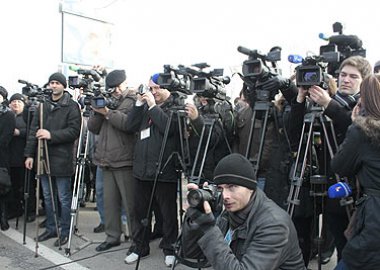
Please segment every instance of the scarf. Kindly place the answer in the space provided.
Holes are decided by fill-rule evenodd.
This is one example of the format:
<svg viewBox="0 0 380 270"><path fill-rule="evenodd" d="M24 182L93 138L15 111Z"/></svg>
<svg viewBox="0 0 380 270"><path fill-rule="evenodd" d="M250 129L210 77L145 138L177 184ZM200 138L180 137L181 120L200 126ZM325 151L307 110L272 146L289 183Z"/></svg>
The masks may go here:
<svg viewBox="0 0 380 270"><path fill-rule="evenodd" d="M349 110L352 110L355 106L360 96L360 92L354 95L347 95L343 94L338 91L334 97L335 100L340 104L345 107Z"/></svg>
<svg viewBox="0 0 380 270"><path fill-rule="evenodd" d="M229 223L232 230L234 230L238 227L242 225L246 220L253 206L254 200L256 196L256 192L254 192L251 196L249 201L245 207L239 211L229 213Z"/></svg>

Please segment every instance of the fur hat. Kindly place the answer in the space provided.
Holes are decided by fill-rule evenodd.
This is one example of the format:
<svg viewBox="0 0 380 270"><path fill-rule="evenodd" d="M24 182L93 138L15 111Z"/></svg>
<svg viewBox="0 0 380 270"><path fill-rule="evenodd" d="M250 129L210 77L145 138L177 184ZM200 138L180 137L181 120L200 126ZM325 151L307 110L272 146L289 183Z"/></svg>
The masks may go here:
<svg viewBox="0 0 380 270"><path fill-rule="evenodd" d="M250 161L242 155L237 153L232 154L228 155L219 161L214 171L214 181L216 185L223 184L234 184L245 187L252 190L256 190L257 182L253 167Z"/></svg>
<svg viewBox="0 0 380 270"><path fill-rule="evenodd" d="M50 83L52 81L57 81L61 83L64 87L65 89L67 86L67 81L66 76L59 72L55 72L57 73L53 73L49 78L48 82Z"/></svg>
<svg viewBox="0 0 380 270"><path fill-rule="evenodd" d="M125 70L113 70L107 75L105 80L106 86L106 88L111 88L119 86L122 83L126 80L126 75Z"/></svg>

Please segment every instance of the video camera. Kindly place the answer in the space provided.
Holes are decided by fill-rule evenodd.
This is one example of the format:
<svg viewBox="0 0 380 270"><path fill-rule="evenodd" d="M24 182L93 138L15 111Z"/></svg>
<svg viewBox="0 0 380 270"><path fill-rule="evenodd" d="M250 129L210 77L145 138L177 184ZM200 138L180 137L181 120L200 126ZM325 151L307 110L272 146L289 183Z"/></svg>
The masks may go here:
<svg viewBox="0 0 380 270"><path fill-rule="evenodd" d="M26 86L22 87L22 94L27 96L30 98L36 97L38 98L50 96L52 92L52 90L48 88L43 88L24 80L19 79L18 82L25 85Z"/></svg>
<svg viewBox="0 0 380 270"><path fill-rule="evenodd" d="M166 89L170 91L171 92L179 92L183 93L187 95L191 95L192 93L190 88L191 78L191 74L189 74L187 70L183 65L179 65L178 68L174 68L173 66L169 65L164 65L164 72L159 74L158 79L158 83L161 87Z"/></svg>
<svg viewBox="0 0 380 270"><path fill-rule="evenodd" d="M112 108L116 106L113 106L114 103L109 97L111 93L104 91L104 84L100 82L102 78L107 74L102 72L102 74L97 71L93 69L78 69L74 71L76 71L80 76L69 76L69 87L73 89L78 88L82 90L84 96L83 101L83 105L88 108L90 106L94 108L101 108L108 107Z"/></svg>
<svg viewBox="0 0 380 270"><path fill-rule="evenodd" d="M82 69L77 69L76 71L80 76L69 76L69 87L73 89L75 88L79 88L84 89L84 90L93 88L94 81L95 82L99 82L101 78L101 74L99 74L96 70L90 69L92 70Z"/></svg>
<svg viewBox="0 0 380 270"><path fill-rule="evenodd" d="M267 91L260 89L260 85L264 84L266 82L270 79L280 74L280 70L278 68L276 63L281 60L281 48L277 46L273 47L267 54L263 54L256 50L251 50L244 47L240 46L236 49L243 54L248 55L248 60L243 61L242 72L243 75L239 74L246 85L247 86L244 91L244 95L250 100L250 104L254 104L255 101L269 101L274 99L274 97L277 93ZM268 65L267 62L271 62L271 66Z"/></svg>
<svg viewBox="0 0 380 270"><path fill-rule="evenodd" d="M326 45L320 46L320 54L328 64L328 73L334 76L337 76L340 65L344 60L351 56L359 55L366 58L366 50L362 46L362 40L355 35L344 35L342 29L343 31L343 25L339 22L335 22L333 25L333 31L339 34L332 36L327 39L323 37L324 35L320 33L320 37L330 42Z"/></svg>
<svg viewBox="0 0 380 270"><path fill-rule="evenodd" d="M223 77L224 69L215 69L205 73L204 69L210 67L207 63L198 63L191 66L198 68L198 70L191 68L186 68L187 72L191 74L192 76L190 87L191 91L197 95L208 98L213 98L221 100L226 100L226 92L225 85L230 84L230 79L227 75Z"/></svg>
<svg viewBox="0 0 380 270"><path fill-rule="evenodd" d="M328 86L328 76L324 69L326 69L325 58L321 56L309 56L302 60L302 64L296 68L296 81L297 87L302 87L305 89L307 89L314 85L317 85L326 90L327 90Z"/></svg>

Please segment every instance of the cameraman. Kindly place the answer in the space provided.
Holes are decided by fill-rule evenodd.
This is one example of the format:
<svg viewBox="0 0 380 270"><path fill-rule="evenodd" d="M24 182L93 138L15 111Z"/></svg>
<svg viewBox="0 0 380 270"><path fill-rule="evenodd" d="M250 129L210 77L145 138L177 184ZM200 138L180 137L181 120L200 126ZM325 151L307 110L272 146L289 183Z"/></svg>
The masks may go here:
<svg viewBox="0 0 380 270"><path fill-rule="evenodd" d="M244 269L289 269L296 270L305 268L298 242L296 231L289 215L265 195L257 186L256 178L251 163L242 155L235 153L222 158L216 167L214 173L214 181L222 195L225 209L215 222L209 202L205 201L203 205L204 211L191 207L187 210L182 232L184 240L189 238L189 242L184 241L183 251L186 256L187 251L194 250L194 245L198 245L213 268L217 270Z"/></svg>
<svg viewBox="0 0 380 270"><path fill-rule="evenodd" d="M93 155L93 162L102 169L104 185L104 228L107 237L105 241L95 248L97 252L104 251L116 246L120 245L120 238L122 231L121 219L122 207L126 211L129 229L130 234L133 229L133 217L132 213L133 197L132 184L133 186L132 168L132 164L135 139L135 135L127 130L127 121L131 117L131 112L136 96L134 91L127 89L126 75L124 70L114 70L107 75L105 80L107 91L110 95L106 100L107 106L101 107L97 107L94 103L91 107L93 111L88 121L88 130L98 135L95 144L95 151Z"/></svg>
<svg viewBox="0 0 380 270"><path fill-rule="evenodd" d="M149 255L150 251L149 243L150 235L150 227L151 213L149 213L148 228L145 228L143 222L147 216L147 212L152 194L160 209L163 219L163 237L159 245L163 250L165 257L165 264L169 267L174 263L174 252L173 245L176 240L178 232L177 207L177 189L179 178L178 172L176 169L176 157L170 155L178 150L179 141L177 117L173 116L177 109L174 105L174 98L169 90L161 88L158 84L158 80L159 74L154 74L149 81L150 91L137 95L137 100L130 115L127 120L127 127L130 132L138 132L138 139L135 147L133 167L134 185L135 203L134 214L136 227L133 230L133 238L136 244L131 246L125 259L125 263L130 264L136 262L139 256L143 258ZM164 135L167 130L168 136L164 142ZM160 160L160 152L163 150L162 160ZM169 120L170 130L166 128ZM151 193L155 184L154 194ZM157 175L158 168L161 172ZM161 146L165 146L164 150Z"/></svg>
<svg viewBox="0 0 380 270"><path fill-rule="evenodd" d="M37 148L37 141L41 139L47 142L49 156L45 158L50 162L50 174L52 178L52 184L55 185L58 192L58 197L61 207L60 225L61 229L60 239L55 242L54 246L64 245L68 240L70 228L70 217L72 197L71 183L70 179L73 173L74 142L79 137L81 125L81 116L79 106L65 89L67 86L66 78L62 73L56 72L49 77L48 85L52 92L50 96L46 98L39 106L40 109L43 103L43 111L39 110L33 117L24 152L26 158L25 163L25 167L30 170L33 168L33 164L38 165L35 159L36 154L41 154ZM38 236L38 241L44 241L57 236L56 226L54 218L53 206L52 201L57 194L51 194L50 189L55 190L54 186L50 187L49 179L46 170L41 177L41 182L47 219L45 232ZM40 123L40 118L42 112L43 116L43 123Z"/></svg>
<svg viewBox="0 0 380 270"><path fill-rule="evenodd" d="M344 60L339 68L338 89L334 96L332 89L334 84L329 81L329 89L324 89L317 85L311 86L308 90L300 88L297 96L292 102L291 108L290 139L293 151L297 151L296 146L298 146L300 139L304 116L307 112L307 108L314 103L318 105L324 109L323 114L329 117L332 121L335 134L338 145L344 140L346 131L351 122L351 113L360 96L360 85L364 78L371 74L371 67L368 61L364 58L360 56L353 56ZM341 207L338 200L327 198L325 213L328 229L332 232L337 250L338 262L341 258L343 248L347 241L343 233L348 224L348 219L344 207ZM301 198L301 207L305 210L302 216L295 217L294 221L296 225L304 256L305 263L308 263L310 243L310 224L312 221L312 202L307 202L309 192L308 187L302 186L307 188L300 194L306 194L304 198ZM329 155L323 152L327 149L322 141L316 150L318 160L317 162L320 166L316 174L323 174L327 172L328 185L336 183L335 177L330 168L323 165L329 163L329 160L325 160ZM330 143L334 143L332 134L328 133ZM328 262L328 258L322 258L322 261ZM311 102L306 102L307 94Z"/></svg>

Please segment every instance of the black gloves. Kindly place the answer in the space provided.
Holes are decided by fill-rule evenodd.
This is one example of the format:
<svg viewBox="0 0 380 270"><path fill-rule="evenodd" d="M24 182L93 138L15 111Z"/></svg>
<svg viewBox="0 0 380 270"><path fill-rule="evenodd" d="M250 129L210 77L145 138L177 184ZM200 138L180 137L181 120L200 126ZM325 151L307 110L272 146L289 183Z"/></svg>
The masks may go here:
<svg viewBox="0 0 380 270"><path fill-rule="evenodd" d="M190 207L187 211L186 215L188 218L188 224L191 230L199 230L203 232L203 233L207 231L211 227L215 226L215 220L214 216L212 212L207 214L204 213L197 209L193 207Z"/></svg>
<svg viewBox="0 0 380 270"><path fill-rule="evenodd" d="M197 242L204 234L207 230L215 225L215 219L213 213L206 214L195 208L189 207L187 211L185 216L181 234L182 250L183 253L186 258L198 259L203 257L203 253L199 246L198 246Z"/></svg>
<svg viewBox="0 0 380 270"><path fill-rule="evenodd" d="M281 77L281 76L278 75L264 82L257 85L257 89L260 89L271 92L276 92L279 90L285 90L290 87L291 82L289 79Z"/></svg>

